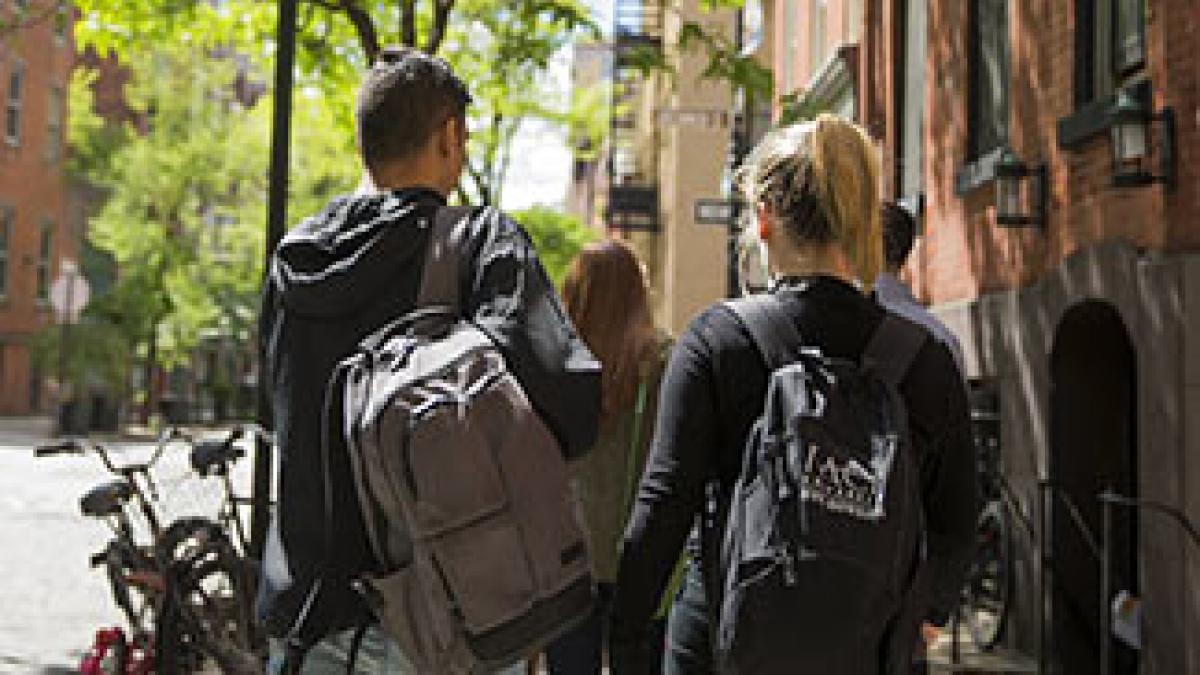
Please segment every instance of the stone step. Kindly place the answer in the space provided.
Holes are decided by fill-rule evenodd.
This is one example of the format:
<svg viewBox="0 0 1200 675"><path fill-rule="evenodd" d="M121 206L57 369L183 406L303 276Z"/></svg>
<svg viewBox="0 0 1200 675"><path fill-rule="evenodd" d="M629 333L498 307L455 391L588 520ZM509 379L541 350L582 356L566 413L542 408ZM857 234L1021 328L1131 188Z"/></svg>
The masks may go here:
<svg viewBox="0 0 1200 675"><path fill-rule="evenodd" d="M958 661L953 658L952 642L948 634L938 639L927 652L930 674L943 675L954 675L963 674L980 675L1008 673L1038 673L1038 665L1035 659L1027 655L1002 647L997 647L982 653L964 634L960 639Z"/></svg>

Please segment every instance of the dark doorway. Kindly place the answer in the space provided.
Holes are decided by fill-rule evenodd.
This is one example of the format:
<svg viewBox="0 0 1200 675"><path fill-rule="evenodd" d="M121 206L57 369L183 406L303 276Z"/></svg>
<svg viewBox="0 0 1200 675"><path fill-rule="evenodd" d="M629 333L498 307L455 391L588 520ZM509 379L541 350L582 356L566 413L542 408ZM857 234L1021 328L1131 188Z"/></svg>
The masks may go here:
<svg viewBox="0 0 1200 675"><path fill-rule="evenodd" d="M1057 330L1051 356L1051 479L1058 491L1052 513L1054 569L1053 628L1054 651L1065 675L1093 675L1100 671L1100 575L1098 558L1064 502L1068 500L1077 508L1094 542L1099 543L1101 512L1096 496L1107 487L1129 497L1137 497L1136 402L1136 356L1122 320L1111 304L1088 300L1068 310ZM1114 515L1113 558L1114 588L1138 592L1137 514L1118 510ZM1113 640L1113 673L1136 673L1136 652Z"/></svg>

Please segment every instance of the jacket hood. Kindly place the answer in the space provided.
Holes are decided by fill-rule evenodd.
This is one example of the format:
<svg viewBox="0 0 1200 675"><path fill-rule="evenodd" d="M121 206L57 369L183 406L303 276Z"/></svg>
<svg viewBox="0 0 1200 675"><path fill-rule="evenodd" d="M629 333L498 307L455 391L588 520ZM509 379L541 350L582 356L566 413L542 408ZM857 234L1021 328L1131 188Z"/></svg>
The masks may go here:
<svg viewBox="0 0 1200 675"><path fill-rule="evenodd" d="M426 236L416 236L445 200L438 193L427 189L405 189L383 193L344 196L333 199L321 212L302 221L283 238L272 259L271 276L286 306L297 313L310 316L331 317L352 313L368 301L378 297L378 291L400 268L423 260Z"/></svg>

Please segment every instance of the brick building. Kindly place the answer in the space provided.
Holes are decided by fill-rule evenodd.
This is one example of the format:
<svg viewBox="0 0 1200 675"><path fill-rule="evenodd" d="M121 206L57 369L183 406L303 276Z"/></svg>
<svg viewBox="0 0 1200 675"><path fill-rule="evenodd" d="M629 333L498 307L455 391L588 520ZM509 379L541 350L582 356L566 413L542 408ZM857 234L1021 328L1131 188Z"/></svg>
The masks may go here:
<svg viewBox="0 0 1200 675"><path fill-rule="evenodd" d="M1143 599L1142 651L1100 640L1100 563L1091 546L1102 539L1099 493L1106 489L1169 507L1200 523L1200 224L1200 4L1187 0L779 0L772 6L776 38L789 46L776 52L778 111L793 99L852 115L879 141L884 163L883 192L920 212L923 234L906 273L915 291L951 326L963 344L976 401L999 421L985 432L998 439L1003 472L1014 497L1009 529L1015 546L1015 609L1005 639L1010 646L1030 654L1043 653L1054 672L1098 673L1102 646L1112 651L1114 672L1200 673L1200 547L1161 511L1115 509L1112 522L1111 584L1106 599L1124 589ZM1117 102L1136 111L1149 142L1143 175L1134 177L1114 157ZM998 205L998 185L1018 173L1016 200ZM812 35L839 44L820 66ZM828 25L844 16L859 16L861 28ZM1079 510L1083 527L1071 516L1069 503ZM1172 124L1146 118L1172 116Z"/></svg>
<svg viewBox="0 0 1200 675"><path fill-rule="evenodd" d="M0 96L3 102L0 147L0 415L24 414L48 408L43 376L31 362L29 344L34 335L55 321L48 300L49 288L65 259L76 259L84 221L69 206L69 188L63 168L68 80L74 61L69 12L62 10L33 14L37 8L27 3L3 2L0 10L9 20L21 13L27 18L0 40Z"/></svg>

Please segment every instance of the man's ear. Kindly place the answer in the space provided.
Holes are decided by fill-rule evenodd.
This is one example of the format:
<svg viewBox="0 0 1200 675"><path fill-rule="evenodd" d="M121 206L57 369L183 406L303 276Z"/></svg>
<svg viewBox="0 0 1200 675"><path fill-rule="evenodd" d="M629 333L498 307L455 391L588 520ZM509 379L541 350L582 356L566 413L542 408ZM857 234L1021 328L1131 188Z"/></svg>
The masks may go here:
<svg viewBox="0 0 1200 675"><path fill-rule="evenodd" d="M459 138L461 134L458 121L455 116L451 115L441 126L435 133L435 138L439 155L443 157L451 157L457 152L460 142Z"/></svg>

